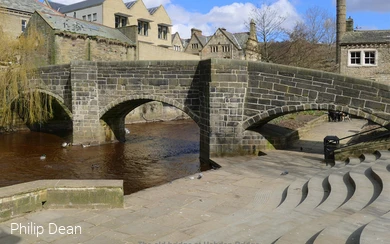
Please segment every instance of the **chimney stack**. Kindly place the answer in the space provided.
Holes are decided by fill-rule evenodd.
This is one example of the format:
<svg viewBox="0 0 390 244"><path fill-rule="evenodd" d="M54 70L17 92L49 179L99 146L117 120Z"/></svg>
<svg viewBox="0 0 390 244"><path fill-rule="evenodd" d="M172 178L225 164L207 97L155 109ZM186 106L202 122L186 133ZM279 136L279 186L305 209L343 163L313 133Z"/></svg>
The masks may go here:
<svg viewBox="0 0 390 244"><path fill-rule="evenodd" d="M354 31L354 22L352 18L350 17L349 17L346 22L346 32L350 32Z"/></svg>
<svg viewBox="0 0 390 244"><path fill-rule="evenodd" d="M340 62L341 50L340 46L341 40L346 31L346 0L337 0L337 19L336 44L336 51L337 49L336 58L336 63L339 64Z"/></svg>
<svg viewBox="0 0 390 244"><path fill-rule="evenodd" d="M192 28L191 31L191 36L195 34L198 36L202 36L202 31L198 29Z"/></svg>

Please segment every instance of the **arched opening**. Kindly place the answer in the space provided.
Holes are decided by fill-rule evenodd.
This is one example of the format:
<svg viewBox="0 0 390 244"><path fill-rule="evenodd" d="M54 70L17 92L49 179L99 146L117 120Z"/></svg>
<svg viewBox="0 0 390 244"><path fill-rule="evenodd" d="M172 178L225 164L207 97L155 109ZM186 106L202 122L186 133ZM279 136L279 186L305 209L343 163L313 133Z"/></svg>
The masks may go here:
<svg viewBox="0 0 390 244"><path fill-rule="evenodd" d="M168 105L173 108L177 108L183 112L197 124L198 124L199 120L199 116L186 106L179 103L176 100L163 97L155 96L144 96L141 98L137 96L130 96L118 99L108 105L100 111L100 117L103 122L102 123L105 128L105 133L106 141L109 141L113 139L124 142L125 140L125 119L128 114L135 109L143 105L154 101L163 103Z"/></svg>
<svg viewBox="0 0 390 244"><path fill-rule="evenodd" d="M72 114L70 110L65 106L62 98L57 95L50 92L43 90L39 89L35 91L37 91L41 97L40 96L40 101L42 105L36 104L33 106L46 106L52 108L52 115L48 120L39 122L29 122L25 115L29 113L28 108L24 110L16 109L16 103L14 106L14 111L12 115L12 120L10 126L12 130L29 130L38 132L59 133L63 135L65 133L69 134L72 129Z"/></svg>
<svg viewBox="0 0 390 244"><path fill-rule="evenodd" d="M245 130L256 132L260 134L267 140L266 145L266 149L277 149L297 151L320 154L324 154L324 138L327 136L337 136L340 140L341 147L348 145L353 145L360 142L370 140L374 140L378 137L385 136L389 133L385 126L389 124L386 120L368 111L364 111L343 106L323 104L313 104L311 105L304 105L299 107L287 106L266 111L247 120L244 127Z"/></svg>

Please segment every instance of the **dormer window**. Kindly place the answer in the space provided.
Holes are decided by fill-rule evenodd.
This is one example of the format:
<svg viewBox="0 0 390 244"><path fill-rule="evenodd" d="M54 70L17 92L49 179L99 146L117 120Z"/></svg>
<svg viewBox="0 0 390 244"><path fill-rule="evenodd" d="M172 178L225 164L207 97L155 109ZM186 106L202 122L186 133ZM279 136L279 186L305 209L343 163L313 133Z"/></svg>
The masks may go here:
<svg viewBox="0 0 390 244"><path fill-rule="evenodd" d="M168 28L167 26L158 25L158 38L161 39L167 40Z"/></svg>
<svg viewBox="0 0 390 244"><path fill-rule="evenodd" d="M124 16L119 15L115 15L115 28L117 28L127 26L127 20L128 18Z"/></svg>
<svg viewBox="0 0 390 244"><path fill-rule="evenodd" d="M149 23L144 21L138 21L138 33L139 35L148 36Z"/></svg>

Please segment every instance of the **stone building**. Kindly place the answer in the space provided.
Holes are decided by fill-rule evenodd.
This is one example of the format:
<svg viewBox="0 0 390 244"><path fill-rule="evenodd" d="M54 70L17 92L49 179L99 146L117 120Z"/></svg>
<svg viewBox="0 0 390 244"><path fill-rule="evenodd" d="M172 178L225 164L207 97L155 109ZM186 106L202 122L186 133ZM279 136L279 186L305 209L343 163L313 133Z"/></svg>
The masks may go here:
<svg viewBox="0 0 390 244"><path fill-rule="evenodd" d="M36 0L0 0L0 25L4 32L15 38L19 36L25 29L33 13L37 10L46 13L56 14L57 12Z"/></svg>
<svg viewBox="0 0 390 244"><path fill-rule="evenodd" d="M46 1L49 5L67 16L104 25L113 28L118 28L128 26L136 26L138 33L138 41L166 48L172 48L171 39L171 30L172 22L164 7L161 5L157 7L149 8L146 7L142 0L138 0L125 3L121 0L87 0L69 5L63 5L50 1Z"/></svg>
<svg viewBox="0 0 390 244"><path fill-rule="evenodd" d="M201 59L219 58L228 59L250 60L257 61L261 59L259 44L256 34L256 29L254 21L251 21L250 27L250 32L236 33L230 33L224 28L220 28L211 36L206 36L202 35L202 31L197 29L191 29L191 37L186 45L185 52L190 54L199 55Z"/></svg>
<svg viewBox="0 0 390 244"><path fill-rule="evenodd" d="M350 17L346 20L346 0L337 0L337 59L340 73L346 75L355 76L367 79L371 79L387 85L390 85L390 30L354 30L354 23L352 18Z"/></svg>
<svg viewBox="0 0 390 244"><path fill-rule="evenodd" d="M184 47L183 42L178 32L174 33L176 34L173 34L171 38L172 42L172 47L174 51L182 52L184 51Z"/></svg>
<svg viewBox="0 0 390 244"><path fill-rule="evenodd" d="M107 61L117 61L136 60L136 43L130 40L127 36L117 29L61 15L38 12L35 12L31 18L26 31L28 32L30 28L35 28L44 36L45 42L45 51L42 58L46 64L63 64L71 62L72 60Z"/></svg>
<svg viewBox="0 0 390 244"><path fill-rule="evenodd" d="M341 41L340 45L341 49L340 69L340 73L345 75L356 76L363 78L370 79L386 84L390 84L390 30L371 30L369 31L354 31L346 32Z"/></svg>

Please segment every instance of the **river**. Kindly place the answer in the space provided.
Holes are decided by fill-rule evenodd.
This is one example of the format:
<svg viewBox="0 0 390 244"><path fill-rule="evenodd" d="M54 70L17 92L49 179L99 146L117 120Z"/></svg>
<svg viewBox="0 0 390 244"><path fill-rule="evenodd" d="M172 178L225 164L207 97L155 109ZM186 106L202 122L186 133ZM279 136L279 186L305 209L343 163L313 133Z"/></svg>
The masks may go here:
<svg viewBox="0 0 390 244"><path fill-rule="evenodd" d="M0 186L5 186L25 182L43 179L123 179L125 195L144 189L169 182L175 179L199 172L199 128L193 121L187 120L154 123L132 124L125 126L130 130L125 143L115 143L83 148L82 146L61 147L62 143L66 141L69 135L62 136L36 132L22 132L7 134L0 134L0 165L1 171ZM42 154L47 155L45 160L39 159Z"/></svg>

